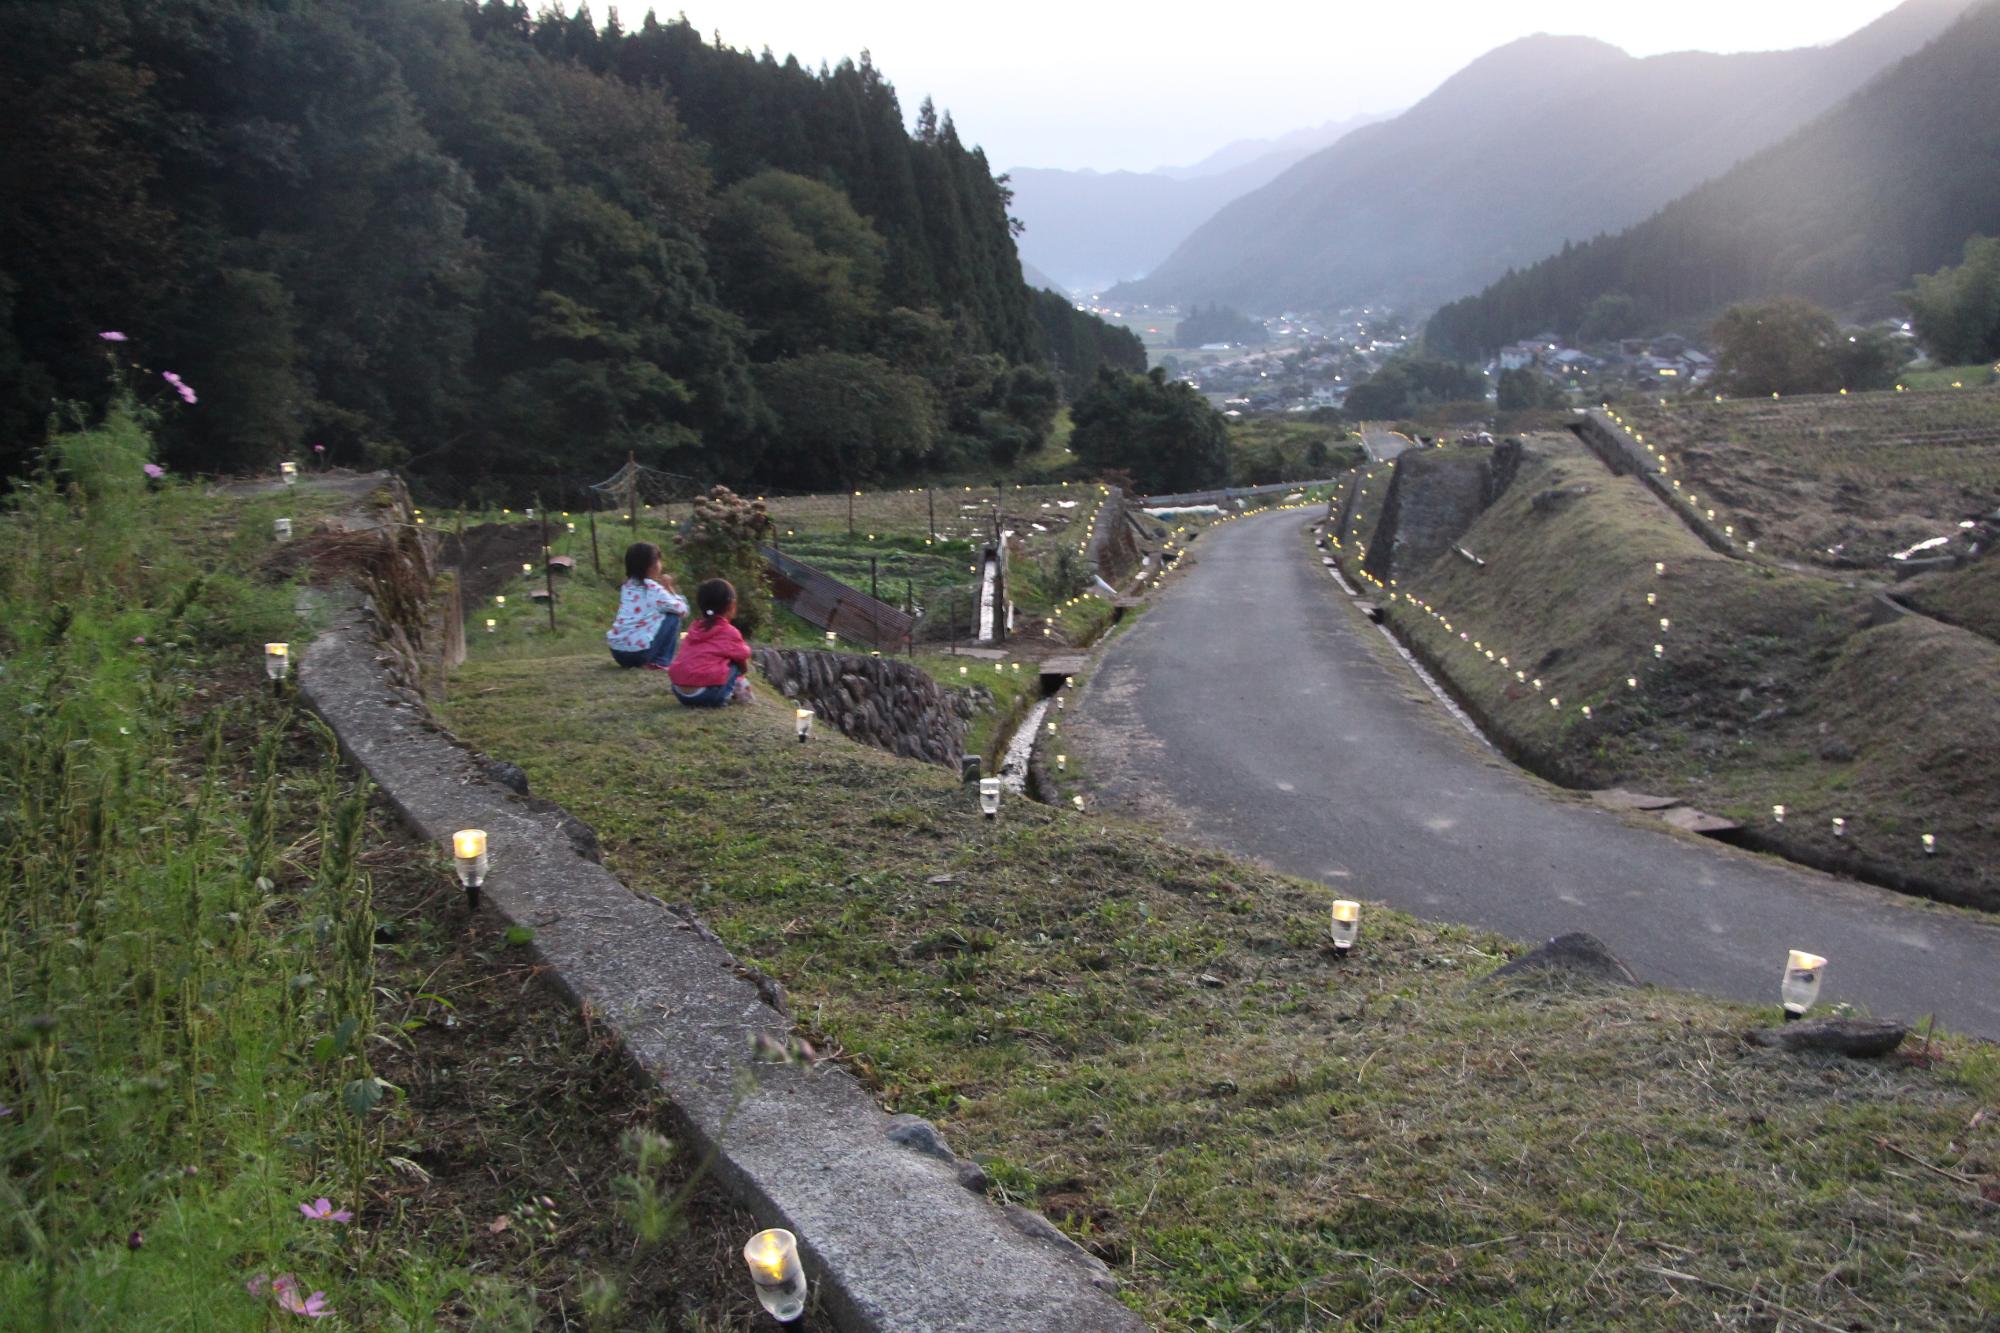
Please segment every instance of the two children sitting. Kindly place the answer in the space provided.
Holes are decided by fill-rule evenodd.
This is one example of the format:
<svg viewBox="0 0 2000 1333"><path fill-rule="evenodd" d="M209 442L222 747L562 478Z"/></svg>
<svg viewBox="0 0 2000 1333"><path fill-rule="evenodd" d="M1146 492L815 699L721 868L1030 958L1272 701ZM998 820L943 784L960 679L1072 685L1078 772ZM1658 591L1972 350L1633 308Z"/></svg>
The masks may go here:
<svg viewBox="0 0 2000 1333"><path fill-rule="evenodd" d="M625 561L627 577L620 590L620 607L606 638L613 657L620 667L666 670L676 698L683 706L706 708L750 702L749 647L732 622L736 609L736 591L726 579L707 579L697 587L695 601L700 617L681 640L680 627L689 610L687 601L675 591L672 578L663 574L660 547L640 541L628 548Z"/></svg>

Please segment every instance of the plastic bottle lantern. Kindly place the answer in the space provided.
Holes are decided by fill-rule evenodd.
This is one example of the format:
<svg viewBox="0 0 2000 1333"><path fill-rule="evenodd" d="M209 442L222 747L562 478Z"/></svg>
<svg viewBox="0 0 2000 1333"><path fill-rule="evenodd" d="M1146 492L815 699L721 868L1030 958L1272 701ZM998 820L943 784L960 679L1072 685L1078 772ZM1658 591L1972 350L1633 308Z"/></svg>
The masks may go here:
<svg viewBox="0 0 2000 1333"><path fill-rule="evenodd" d="M1781 996L1787 1022L1805 1015L1816 1001L1827 960L1823 957L1795 949L1790 951L1781 986Z"/></svg>
<svg viewBox="0 0 2000 1333"><path fill-rule="evenodd" d="M810 736L812 730L814 715L814 709L802 707L795 710L796 729L798 740L802 743L806 742Z"/></svg>
<svg viewBox="0 0 2000 1333"><path fill-rule="evenodd" d="M487 833L480 829L463 829L454 833L452 837L455 871L466 892L469 909L476 911L480 904L480 893L488 867Z"/></svg>
<svg viewBox="0 0 2000 1333"><path fill-rule="evenodd" d="M274 682L282 681L289 673L289 644L282 642L271 642L264 645L264 661L267 677Z"/></svg>
<svg viewBox="0 0 2000 1333"><path fill-rule="evenodd" d="M298 471L296 463L289 461L285 461L280 464L281 477L284 485L289 486L295 485L297 481Z"/></svg>
<svg viewBox="0 0 2000 1333"><path fill-rule="evenodd" d="M1786 816L1786 806L1782 804L1774 804L1772 808L1773 821L1780 824L1784 823Z"/></svg>
<svg viewBox="0 0 2000 1333"><path fill-rule="evenodd" d="M1352 900L1336 900L1331 906L1331 934L1337 958L1344 958L1355 944L1358 934L1359 903Z"/></svg>
<svg viewBox="0 0 2000 1333"><path fill-rule="evenodd" d="M833 649L837 644L837 636L836 632L830 630L825 632L824 636L824 640L828 647Z"/></svg>
<svg viewBox="0 0 2000 1333"><path fill-rule="evenodd" d="M1923 833L1921 839L1924 854L1928 856L1935 855L1937 850L1935 836L1930 833Z"/></svg>
<svg viewBox="0 0 2000 1333"><path fill-rule="evenodd" d="M293 521L288 517L278 517L273 520L274 538L279 541L289 541L293 534Z"/></svg>
<svg viewBox="0 0 2000 1333"><path fill-rule="evenodd" d="M979 779L979 800L982 813L988 819L996 818L1000 802L1002 782L998 777Z"/></svg>
<svg viewBox="0 0 2000 1333"><path fill-rule="evenodd" d="M488 633L495 633L498 621L493 618L485 618L485 628Z"/></svg>
<svg viewBox="0 0 2000 1333"><path fill-rule="evenodd" d="M745 1245L743 1255L760 1303L775 1320L786 1323L799 1319L804 1312L808 1286L798 1257L796 1237L786 1229L769 1229L756 1234Z"/></svg>

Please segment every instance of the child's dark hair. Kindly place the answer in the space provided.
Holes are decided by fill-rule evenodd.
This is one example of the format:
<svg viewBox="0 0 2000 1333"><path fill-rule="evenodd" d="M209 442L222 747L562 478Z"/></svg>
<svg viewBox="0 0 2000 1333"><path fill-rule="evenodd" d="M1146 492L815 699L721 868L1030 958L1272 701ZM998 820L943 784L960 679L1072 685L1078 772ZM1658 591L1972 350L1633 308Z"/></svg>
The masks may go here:
<svg viewBox="0 0 2000 1333"><path fill-rule="evenodd" d="M705 620L719 616L736 602L736 591L728 580L720 578L711 578L703 581L697 588L695 596L696 604Z"/></svg>
<svg viewBox="0 0 2000 1333"><path fill-rule="evenodd" d="M663 557L660 546L650 542L641 541L632 543L627 549L624 560L627 579L636 581L648 578L655 563Z"/></svg>

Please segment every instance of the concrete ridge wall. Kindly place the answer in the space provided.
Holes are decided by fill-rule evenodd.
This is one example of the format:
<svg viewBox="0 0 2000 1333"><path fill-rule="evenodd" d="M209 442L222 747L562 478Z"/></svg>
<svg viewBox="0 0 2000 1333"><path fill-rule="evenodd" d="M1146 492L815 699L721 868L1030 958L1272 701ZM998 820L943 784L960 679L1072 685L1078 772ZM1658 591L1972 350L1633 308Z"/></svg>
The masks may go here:
<svg viewBox="0 0 2000 1333"><path fill-rule="evenodd" d="M837 727L843 735L908 758L955 767L962 753L966 728L977 704L970 691L947 689L915 665L889 658L845 653L760 646L753 649L753 662L786 698L812 706L821 722Z"/></svg>
<svg viewBox="0 0 2000 1333"><path fill-rule="evenodd" d="M489 833L492 865L484 908L535 931L531 946L565 996L614 1029L636 1067L663 1090L681 1117L678 1133L700 1151L713 1150L716 1177L764 1222L797 1232L817 1307L841 1329L953 1333L998 1330L1128 1333L1142 1323L1107 1292L1116 1287L1106 1268L1037 1214L988 1202L978 1166L957 1159L932 1127L915 1117L890 1117L842 1067L804 1063L752 1064L754 1044L785 1046L793 1034L781 987L740 964L692 913L631 890L579 848L579 825L551 803L527 799L488 776L488 765L433 723L419 696L392 681L365 598L330 608L329 627L299 656L300 693L419 835L441 845L457 827L482 827ZM738 1087L746 1068L755 1072L754 1087Z"/></svg>
<svg viewBox="0 0 2000 1333"><path fill-rule="evenodd" d="M1628 440L1622 432L1599 411L1592 409L1573 428L1574 432L1615 475L1634 475L1651 490L1696 536L1718 554L1743 559L1746 554L1718 528L1673 490L1660 471L1657 462L1640 447Z"/></svg>

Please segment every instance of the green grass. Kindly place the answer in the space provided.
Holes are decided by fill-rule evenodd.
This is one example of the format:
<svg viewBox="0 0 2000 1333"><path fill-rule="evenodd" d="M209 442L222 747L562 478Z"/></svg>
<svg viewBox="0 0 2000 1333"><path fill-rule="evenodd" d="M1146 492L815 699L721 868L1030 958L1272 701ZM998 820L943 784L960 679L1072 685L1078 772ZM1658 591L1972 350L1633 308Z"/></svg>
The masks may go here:
<svg viewBox="0 0 2000 1333"><path fill-rule="evenodd" d="M1471 1328L1769 1326L1775 1301L1827 1322L1974 1329L2000 1299L2000 1229L1978 1195L2000 1161L2000 1125L1975 1114L2000 1096L2000 1065L1991 1046L1945 1039L1928 1063L1801 1060L1748 1049L1737 1034L1776 1014L1672 993L1484 988L1475 980L1511 948L1491 936L1368 907L1358 956L1337 964L1324 943L1328 890L1177 844L1132 824L1010 800L989 824L953 775L828 737L798 747L779 708L681 711L651 683L580 657L476 662L455 678L448 724L597 828L611 866L634 888L693 903L739 954L783 980L810 1038L865 1079L889 1108L927 1115L988 1168L996 1195L1037 1205L1115 1268L1131 1306L1160 1328L1334 1327ZM1756 1293L1754 1299L1660 1274L1661 1268Z"/></svg>
<svg viewBox="0 0 2000 1333"><path fill-rule="evenodd" d="M1662 791L1750 825L1767 843L1819 860L1854 854L1964 904L2000 906L2000 838L1976 794L2000 788L2000 646L1974 633L1911 617L1871 626L1872 594L1830 578L1717 555L1707 549L1634 479L1614 477L1566 436L1536 439L1511 486L1462 539L1488 562L1480 569L1447 554L1424 570L1399 570L1395 587L1375 590L1397 632L1439 668L1487 729L1533 767L1576 785ZM1375 481L1340 555L1351 577L1378 517ZM1829 823L1836 814L1850 821L1848 842L1835 843ZM1937 836L1940 852L1927 858L1919 841L1925 831ZM1770 814L1782 802L1790 813L1781 827Z"/></svg>

